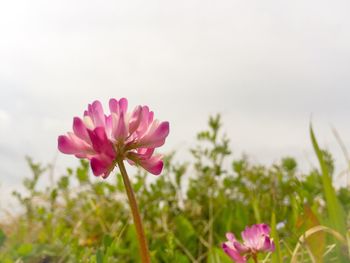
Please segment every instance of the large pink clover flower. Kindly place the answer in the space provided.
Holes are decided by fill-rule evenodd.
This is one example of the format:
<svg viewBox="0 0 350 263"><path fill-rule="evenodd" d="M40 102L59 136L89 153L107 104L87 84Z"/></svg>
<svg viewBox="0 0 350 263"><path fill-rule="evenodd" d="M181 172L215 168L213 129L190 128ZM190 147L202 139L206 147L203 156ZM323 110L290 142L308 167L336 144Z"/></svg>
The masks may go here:
<svg viewBox="0 0 350 263"><path fill-rule="evenodd" d="M62 153L75 155L78 158L85 158L90 160L91 167L95 176L101 176L105 179L114 168L118 160L126 160L133 165L139 165L152 174L157 175L161 173L163 166L162 155L154 155L155 148L162 146L169 133L169 123L155 120L153 112L146 106L137 106L131 113L127 111L128 104L127 99L123 98L119 100L114 99L110 99L109 104L110 114L106 115L103 110L101 103L97 100L90 104L85 112L83 118L75 117L73 121L73 132L68 132L67 135L62 135L58 137L58 148Z"/></svg>
<svg viewBox="0 0 350 263"><path fill-rule="evenodd" d="M241 234L243 241L243 243L238 242L235 237L233 233L227 233L225 238L229 239L221 245L224 251L234 262L239 263L245 263L251 256L255 261L259 252L272 252L276 249L273 240L269 237L270 229L268 225L264 224L257 224L250 227L246 227L246 228Z"/></svg>

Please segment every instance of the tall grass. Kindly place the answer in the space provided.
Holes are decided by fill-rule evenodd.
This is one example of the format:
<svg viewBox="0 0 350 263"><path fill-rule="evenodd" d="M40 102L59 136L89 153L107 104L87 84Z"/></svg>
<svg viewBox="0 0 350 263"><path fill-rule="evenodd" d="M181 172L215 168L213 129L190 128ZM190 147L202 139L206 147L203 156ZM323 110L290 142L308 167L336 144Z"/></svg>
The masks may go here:
<svg viewBox="0 0 350 263"><path fill-rule="evenodd" d="M247 225L259 223L268 223L271 227L271 234L276 245L275 253L259 255L259 262L271 262L275 263L290 262L349 262L349 247L346 220L350 210L350 189L346 188L335 189L332 183L333 163L329 153L320 148L311 125L310 130L311 140L321 168L305 172L299 171L297 162L291 157L284 157L271 165L263 165L251 162L247 156L233 158L228 137L223 134L220 116L210 117L207 129L199 133L195 145L190 151L192 158L184 161L172 154L167 155L163 174L151 180L145 172L137 171L132 177L132 183L138 199L151 252L152 262L183 263L195 262L200 263L225 263L232 262L221 249L221 245L225 240L225 232L232 232L238 237ZM77 168L68 168L64 174L57 176L54 184L42 189L39 182L47 179L50 167L27 159L32 174L23 181L27 192L15 192L14 196L23 208L24 213L0 223L0 262L27 262L31 263L56 262L139 262L135 232L125 198L123 185L119 174L114 174L115 181L93 180L87 163L83 161Z"/></svg>
<svg viewBox="0 0 350 263"><path fill-rule="evenodd" d="M321 174L323 189L325 197L326 204L331 227L341 233L346 233L345 214L343 209L337 198L335 189L334 189L331 177L327 166L324 159L324 154L321 150L316 139L313 129L310 123L310 135L313 147L319 162L321 170Z"/></svg>

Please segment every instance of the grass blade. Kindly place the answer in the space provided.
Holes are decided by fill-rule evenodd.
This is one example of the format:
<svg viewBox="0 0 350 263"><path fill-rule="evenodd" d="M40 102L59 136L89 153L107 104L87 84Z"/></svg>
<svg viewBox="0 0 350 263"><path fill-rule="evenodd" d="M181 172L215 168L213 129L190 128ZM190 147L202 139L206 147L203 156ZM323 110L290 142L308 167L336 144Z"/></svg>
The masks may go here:
<svg viewBox="0 0 350 263"><path fill-rule="evenodd" d="M314 227L313 227L308 230L302 235L301 235L292 255L291 263L298 263L298 254L299 250L306 241L311 236L318 233L322 232L326 232L330 234L337 239L340 243L345 244L346 244L346 241L344 237L336 231L330 228L323 226L319 225ZM313 254L308 250L310 257L313 258Z"/></svg>
<svg viewBox="0 0 350 263"><path fill-rule="evenodd" d="M312 142L313 147L318 159L320 165L321 171L322 181L326 204L327 204L328 215L331 223L331 227L341 233L346 233L345 215L343 209L340 204L337 198L335 190L332 184L332 180L330 175L326 164L324 160L322 151L320 149L318 144L311 124L310 125L310 134Z"/></svg>
<svg viewBox="0 0 350 263"><path fill-rule="evenodd" d="M275 212L272 213L271 224L271 235L274 241L275 245L275 251L272 255L271 262L274 263L281 263L282 261L282 257L281 253L279 237L276 227L276 219Z"/></svg>

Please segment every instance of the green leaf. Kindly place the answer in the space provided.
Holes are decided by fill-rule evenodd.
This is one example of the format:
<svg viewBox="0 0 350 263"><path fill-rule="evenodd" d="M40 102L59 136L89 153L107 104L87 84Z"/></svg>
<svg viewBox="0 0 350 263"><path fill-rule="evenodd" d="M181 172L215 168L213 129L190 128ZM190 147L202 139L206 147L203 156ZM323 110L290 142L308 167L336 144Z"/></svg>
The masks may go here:
<svg viewBox="0 0 350 263"><path fill-rule="evenodd" d="M184 255L177 251L176 250L174 257L170 260L173 260L170 262L177 263L190 263L190 260Z"/></svg>
<svg viewBox="0 0 350 263"><path fill-rule="evenodd" d="M122 192L126 189L124 189L124 185L123 180L121 174L118 173L116 176L117 180L117 190L121 192Z"/></svg>
<svg viewBox="0 0 350 263"><path fill-rule="evenodd" d="M257 198L253 198L253 200L251 202L253 209L256 222L260 222L262 221L261 218L259 207L259 200Z"/></svg>
<svg viewBox="0 0 350 263"><path fill-rule="evenodd" d="M61 177L58 183L58 187L61 189L67 189L69 185L69 178L68 176L64 176L62 177Z"/></svg>
<svg viewBox="0 0 350 263"><path fill-rule="evenodd" d="M329 171L324 159L324 155L320 148L318 144L311 124L310 125L310 134L312 142L313 147L318 159L321 168L323 188L327 206L328 213L331 223L332 228L336 230L341 233L346 233L345 216L343 209L340 204L336 196L335 190L332 184L332 180L330 176Z"/></svg>
<svg viewBox="0 0 350 263"><path fill-rule="evenodd" d="M103 263L103 255L101 250L99 248L96 253L96 263Z"/></svg>
<svg viewBox="0 0 350 263"><path fill-rule="evenodd" d="M279 263L283 262L282 260L282 256L281 251L279 237L276 227L276 216L274 211L272 212L271 225L271 235L274 241L275 245L275 250L272 255L272 263Z"/></svg>
<svg viewBox="0 0 350 263"><path fill-rule="evenodd" d="M0 247L3 245L6 239L6 236L2 229L0 229Z"/></svg>
<svg viewBox="0 0 350 263"><path fill-rule="evenodd" d="M312 253L316 262L323 262L323 255L325 251L325 232L321 231L320 231L306 238L306 243L310 252ZM302 217L300 217L300 220L302 220L302 224L306 230L310 229L313 227L320 225L320 223L317 217L314 212L313 212L309 206L305 205L304 209L304 213Z"/></svg>
<svg viewBox="0 0 350 263"><path fill-rule="evenodd" d="M88 181L88 174L87 169L79 167L78 169L77 167L76 173L77 179L78 179L80 183L84 183Z"/></svg>
<svg viewBox="0 0 350 263"><path fill-rule="evenodd" d="M109 236L111 235L106 234L103 238L103 243L106 250L110 245L111 245L113 241L113 237Z"/></svg>
<svg viewBox="0 0 350 263"><path fill-rule="evenodd" d="M196 234L196 233L193 226L189 220L185 217L181 215L178 215L175 220L178 232L177 230L177 232L181 238L182 238L187 241L191 240Z"/></svg>
<svg viewBox="0 0 350 263"><path fill-rule="evenodd" d="M197 235L194 227L192 224L185 216L180 215L175 218L175 225L176 223L175 232L175 236L189 251L193 252L196 250L197 246L196 247Z"/></svg>
<svg viewBox="0 0 350 263"><path fill-rule="evenodd" d="M207 260L207 263L232 263L232 260L222 251L224 250L214 247L209 252Z"/></svg>
<svg viewBox="0 0 350 263"><path fill-rule="evenodd" d="M25 243L25 244L20 245L17 250L17 253L21 256L27 256L31 253L33 249L33 245L29 243Z"/></svg>

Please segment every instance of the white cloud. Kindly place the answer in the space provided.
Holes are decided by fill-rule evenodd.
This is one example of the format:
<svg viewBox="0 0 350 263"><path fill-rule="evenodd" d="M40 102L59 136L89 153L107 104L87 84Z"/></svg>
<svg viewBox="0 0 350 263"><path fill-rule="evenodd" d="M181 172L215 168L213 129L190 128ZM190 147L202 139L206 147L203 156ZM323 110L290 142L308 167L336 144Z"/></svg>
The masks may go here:
<svg viewBox="0 0 350 263"><path fill-rule="evenodd" d="M9 113L5 111L0 109L0 124L3 129L4 126L8 126L10 122L10 118L11 120Z"/></svg>

